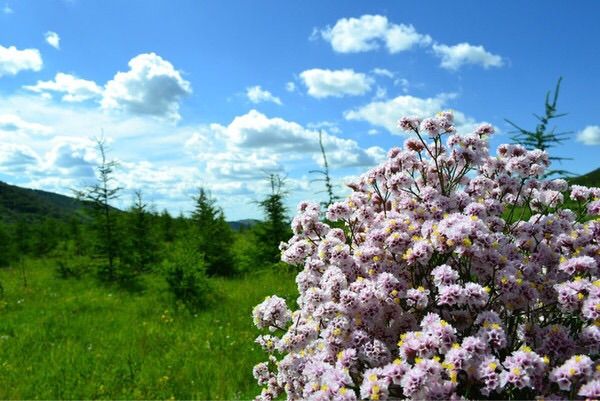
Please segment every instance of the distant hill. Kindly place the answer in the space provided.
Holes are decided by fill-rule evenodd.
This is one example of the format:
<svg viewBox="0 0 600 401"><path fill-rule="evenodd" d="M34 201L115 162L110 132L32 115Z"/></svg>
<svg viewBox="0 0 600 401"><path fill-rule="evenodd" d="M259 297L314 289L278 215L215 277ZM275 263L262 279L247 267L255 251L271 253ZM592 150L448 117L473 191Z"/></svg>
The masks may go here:
<svg viewBox="0 0 600 401"><path fill-rule="evenodd" d="M232 221L228 221L229 226L235 231L239 231L246 228L250 228L260 222L259 220L253 219L242 219L244 220Z"/></svg>
<svg viewBox="0 0 600 401"><path fill-rule="evenodd" d="M19 187L5 183L0 181L0 218L5 221L10 222L23 218L27 220L33 220L45 217L65 218L76 214L84 205L84 203L72 197L67 196L45 191Z"/></svg>
<svg viewBox="0 0 600 401"><path fill-rule="evenodd" d="M0 221L13 222L22 219L30 221L37 220L47 217L52 217L61 219L70 217L77 214L85 205L85 203L75 198L46 191L32 189L11 185L0 181ZM228 223L232 229L237 231L254 226L260 220L252 219L244 219L236 221L229 221Z"/></svg>
<svg viewBox="0 0 600 401"><path fill-rule="evenodd" d="M568 181L571 184L578 185L582 185L590 187L600 187L600 168L592 171L586 174L580 176L569 178Z"/></svg>

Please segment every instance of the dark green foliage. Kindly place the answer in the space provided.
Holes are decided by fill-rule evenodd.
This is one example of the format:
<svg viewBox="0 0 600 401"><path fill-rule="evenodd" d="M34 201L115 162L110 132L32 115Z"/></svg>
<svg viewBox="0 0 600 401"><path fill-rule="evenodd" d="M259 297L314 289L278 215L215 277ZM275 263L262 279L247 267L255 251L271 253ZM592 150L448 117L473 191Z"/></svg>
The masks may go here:
<svg viewBox="0 0 600 401"><path fill-rule="evenodd" d="M0 267L5 267L9 265L12 258L13 257L9 234L4 223L0 220Z"/></svg>
<svg viewBox="0 0 600 401"><path fill-rule="evenodd" d="M112 281L119 279L129 280L131 272L118 272L117 267L120 241L115 209L110 204L117 199L121 188L114 186L114 170L117 166L116 161L108 161L104 139L97 139L97 146L101 159L101 163L97 168L97 182L83 191L77 191L78 198L88 202L92 205L90 209L94 229L96 233L96 246L97 255L104 260L97 271L101 280Z"/></svg>
<svg viewBox="0 0 600 401"><path fill-rule="evenodd" d="M56 248L60 241L66 237L65 229L64 225L59 220L52 218L47 218L37 223L30 225L31 247L31 253L38 258L46 255Z"/></svg>
<svg viewBox="0 0 600 401"><path fill-rule="evenodd" d="M70 258L65 257L56 260L56 267L55 267L58 278L66 279L73 278L79 279L87 272L86 266L92 262L88 259L84 257Z"/></svg>
<svg viewBox="0 0 600 401"><path fill-rule="evenodd" d="M176 237L176 230L175 223L173 218L166 209L162 211L159 217L159 223L162 240L169 243L174 241Z"/></svg>
<svg viewBox="0 0 600 401"><path fill-rule="evenodd" d="M210 287L206 275L206 266L204 260L204 256L188 244L182 242L174 244L173 248L167 259L163 263L163 273L170 291L176 300L181 302L192 310L197 310L206 304L210 297Z"/></svg>
<svg viewBox="0 0 600 401"><path fill-rule="evenodd" d="M95 269L97 270L96 262L87 254L81 252L81 245L74 239L68 239L60 242L58 246L49 255L54 261L54 265L57 277L64 279L74 278L79 279L91 271Z"/></svg>
<svg viewBox="0 0 600 401"><path fill-rule="evenodd" d="M556 127L548 128L551 121L567 114L565 113L559 114L557 111L557 103L562 77L558 79L553 96L549 90L545 99L545 114L542 116L534 115L539 121L534 131L530 131L522 128L509 120L505 120L516 129L515 134L512 138L513 142L525 146L528 150L539 149L545 151L549 151L549 149L561 144L571 135L571 132L556 132ZM544 175L547 177L553 175L559 175L563 176L573 174L565 170L550 170ZM550 160L559 162L570 159L564 157L550 156Z"/></svg>
<svg viewBox="0 0 600 401"><path fill-rule="evenodd" d="M271 193L258 203L262 210L265 217L264 221L258 224L255 228L256 233L259 259L259 263L278 263L280 259L279 245L282 241L286 241L290 238L291 234L287 212L284 201L287 194L284 188L284 179L277 174L271 174L269 178Z"/></svg>
<svg viewBox="0 0 600 401"><path fill-rule="evenodd" d="M232 249L233 239L233 233L228 223L226 221L222 209L216 205L216 200L212 198L203 188L200 188L197 197L195 198L196 204L191 219L192 226L191 230L197 251L203 254L206 267L207 275L215 275L228 276L234 274L234 269Z"/></svg>
<svg viewBox="0 0 600 401"><path fill-rule="evenodd" d="M59 259L56 263L56 269L58 277L64 279L70 278L72 277L77 278L81 277L80 271L77 269L65 259Z"/></svg>
<svg viewBox="0 0 600 401"><path fill-rule="evenodd" d="M30 221L48 217L60 218L61 219L78 214L85 204L71 197L49 192L19 187L0 182L0 218L8 222L14 222L20 219L24 219Z"/></svg>
<svg viewBox="0 0 600 401"><path fill-rule="evenodd" d="M236 271L243 274L252 273L266 266L261 261L261 250L262 248L258 242L256 225L255 227L242 230L234 233L234 240L232 249L233 255L235 261Z"/></svg>
<svg viewBox="0 0 600 401"><path fill-rule="evenodd" d="M14 226L13 230L13 242L16 253L21 256L28 254L32 248L32 244L30 232L31 232L31 228L29 223L23 220L19 220Z"/></svg>
<svg viewBox="0 0 600 401"><path fill-rule="evenodd" d="M67 233L65 239L73 242L73 252L75 256L82 256L85 252L85 254L89 253L92 246L90 239L91 235L86 235L86 231L89 226L82 222L80 218L73 216L68 220L66 230Z"/></svg>
<svg viewBox="0 0 600 401"><path fill-rule="evenodd" d="M147 272L159 259L158 248L158 239L154 232L153 223L153 216L147 209L147 205L143 200L142 195L140 191L136 191L134 205L130 208L129 213L124 216L126 237L125 244L123 247L121 259L123 263L130 270L137 273Z"/></svg>

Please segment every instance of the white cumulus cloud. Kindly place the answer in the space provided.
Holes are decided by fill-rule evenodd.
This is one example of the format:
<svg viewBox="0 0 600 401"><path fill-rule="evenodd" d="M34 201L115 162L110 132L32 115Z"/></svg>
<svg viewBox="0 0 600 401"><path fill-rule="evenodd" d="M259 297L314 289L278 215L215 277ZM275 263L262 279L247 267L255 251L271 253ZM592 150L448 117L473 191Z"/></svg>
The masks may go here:
<svg viewBox="0 0 600 401"><path fill-rule="evenodd" d="M391 71L387 69L383 68L375 68L371 71L376 75L382 76L390 78L394 78L395 74Z"/></svg>
<svg viewBox="0 0 600 401"><path fill-rule="evenodd" d="M308 129L295 122L276 117L270 118L254 109L245 114L237 117L228 125L212 124L211 128L227 147L229 152L235 154L247 153L261 156L257 160L268 158L271 166L274 161L298 159L309 157L320 163L319 134L317 130ZM331 154L332 164L342 167L374 165L382 154L379 147L364 149L354 140L344 138L324 132L323 137L323 143L328 155ZM265 166L254 163L259 170Z"/></svg>
<svg viewBox="0 0 600 401"><path fill-rule="evenodd" d="M94 170L98 161L98 157L95 144L92 140L86 138L56 137L53 140L53 147L44 155L43 168L46 174L65 177L72 179L90 179L94 177Z"/></svg>
<svg viewBox="0 0 600 401"><path fill-rule="evenodd" d="M35 49L28 49L18 50L15 46L5 47L0 44L0 77L7 75L15 75L21 71L29 70L34 71L40 71L43 65L43 62L39 50Z"/></svg>
<svg viewBox="0 0 600 401"><path fill-rule="evenodd" d="M443 94L432 98L421 98L408 95L399 96L390 100L372 102L366 105L353 110L346 111L344 115L347 120L365 121L374 126L385 128L391 133L397 135L404 134L397 127L397 121L403 116L415 116L421 118L425 118L433 116L438 112L447 109L447 100L453 96ZM479 123L472 118L459 111L454 111L455 125L459 133L464 133L473 130Z"/></svg>
<svg viewBox="0 0 600 401"><path fill-rule="evenodd" d="M457 70L464 65L469 64L479 65L486 69L493 67L501 67L504 63L502 57L491 53L485 50L484 46L475 46L465 42L453 46L449 46L444 44L433 44L433 50L436 55L441 58L440 67L451 70Z"/></svg>
<svg viewBox="0 0 600 401"><path fill-rule="evenodd" d="M358 73L351 69L334 70L314 68L314 69L306 70L300 73L300 77L308 89L308 94L316 98L335 97L340 97L348 95L355 96L364 94L371 90L371 87L374 82L372 78L363 73Z"/></svg>
<svg viewBox="0 0 600 401"><path fill-rule="evenodd" d="M51 46L56 49L60 49L60 37L57 33L52 31L47 31L44 36L47 43Z"/></svg>
<svg viewBox="0 0 600 401"><path fill-rule="evenodd" d="M389 22L387 17L379 15L364 15L358 18L345 18L339 19L333 27L328 27L320 31L322 38L330 43L334 51L342 53L350 53L363 52L378 49L383 43L390 54L408 50L417 45L425 46L431 44L431 36L418 33L412 25L396 24Z"/></svg>
<svg viewBox="0 0 600 401"><path fill-rule="evenodd" d="M255 86L246 88L246 95L251 102L256 104L263 102L271 102L280 105L282 104L281 100L277 97L273 95L268 91L263 89L259 85Z"/></svg>
<svg viewBox="0 0 600 401"><path fill-rule="evenodd" d="M15 133L15 132L22 133L28 135L41 135L43 136L51 134L53 132L52 128L41 124L26 121L19 116L14 114L4 114L0 116L0 131Z"/></svg>
<svg viewBox="0 0 600 401"><path fill-rule="evenodd" d="M0 171L7 173L13 173L22 174L25 172L36 168L40 162L39 157L35 151L28 146L23 144L5 143L0 148Z"/></svg>
<svg viewBox="0 0 600 401"><path fill-rule="evenodd" d="M600 126L595 125L591 125L586 127L581 131L577 134L577 140L587 145L600 145Z"/></svg>
<svg viewBox="0 0 600 401"><path fill-rule="evenodd" d="M179 104L182 97L191 94L191 84L183 78L180 71L176 70L170 62L153 53L139 54L130 60L128 64L130 69L126 72L119 72L106 84L101 103L104 109L121 110L133 114L154 116L176 121L180 119L179 110Z"/></svg>
<svg viewBox="0 0 600 401"><path fill-rule="evenodd" d="M63 93L62 100L68 102L79 102L100 97L102 94L102 88L93 81L82 79L70 74L60 73L60 72L55 75L54 80L46 81L39 81L34 85L23 86L26 89L38 93L44 94L50 92L54 92Z"/></svg>

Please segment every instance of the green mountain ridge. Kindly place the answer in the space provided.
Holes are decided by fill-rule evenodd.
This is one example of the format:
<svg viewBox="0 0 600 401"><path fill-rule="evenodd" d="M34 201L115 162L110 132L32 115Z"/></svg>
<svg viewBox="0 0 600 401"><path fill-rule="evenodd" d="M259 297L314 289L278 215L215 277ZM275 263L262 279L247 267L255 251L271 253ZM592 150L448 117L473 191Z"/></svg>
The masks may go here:
<svg viewBox="0 0 600 401"><path fill-rule="evenodd" d="M43 217L66 218L74 215L84 207L84 202L68 196L46 191L21 187L8 184L0 181L0 218L8 223L18 219L35 220Z"/></svg>
<svg viewBox="0 0 600 401"><path fill-rule="evenodd" d="M600 168L598 168L586 174L580 176L569 178L568 182L573 185L581 185L591 187L600 187Z"/></svg>
<svg viewBox="0 0 600 401"><path fill-rule="evenodd" d="M57 219L69 218L80 213L87 203L72 197L68 196L46 191L21 187L13 185L0 181L0 221L11 223L21 219L28 221L33 221L48 217L59 218ZM228 222L232 229L237 230L251 227L260 221L253 219L243 219L241 220Z"/></svg>

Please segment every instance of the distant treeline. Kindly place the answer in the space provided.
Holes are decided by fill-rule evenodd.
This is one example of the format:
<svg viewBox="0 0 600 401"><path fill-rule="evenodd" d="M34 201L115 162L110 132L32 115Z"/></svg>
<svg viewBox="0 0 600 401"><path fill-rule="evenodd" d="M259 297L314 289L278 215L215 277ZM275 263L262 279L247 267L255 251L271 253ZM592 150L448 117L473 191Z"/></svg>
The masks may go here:
<svg viewBox="0 0 600 401"><path fill-rule="evenodd" d="M158 273L163 275L175 298L190 307L201 307L210 291L207 277L239 275L270 267L279 263L279 244L291 236L285 201L284 181L278 175L270 175L271 192L257 203L264 213L264 220L251 225L241 225L235 231L226 220L222 209L206 189L200 187L194 199L196 207L189 217L173 217L167 211L157 212L151 209L145 201L141 192L137 192L134 203L124 212L111 206L120 197L120 188L113 186L112 174L114 163L106 161L103 144L99 141L99 150L103 160L97 171L97 183L78 192L79 205L68 205L72 209L70 214L44 216L34 213L43 202L35 199L37 195L31 190L33 198L25 204L38 204L30 213L13 213L6 213L6 208L0 211L0 267L12 267L22 269L23 285L27 286L26 258L47 258L55 267L57 274L64 279L93 275L104 282L128 286L138 286L140 276L146 273Z"/></svg>

